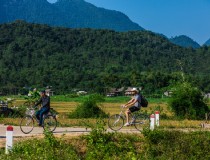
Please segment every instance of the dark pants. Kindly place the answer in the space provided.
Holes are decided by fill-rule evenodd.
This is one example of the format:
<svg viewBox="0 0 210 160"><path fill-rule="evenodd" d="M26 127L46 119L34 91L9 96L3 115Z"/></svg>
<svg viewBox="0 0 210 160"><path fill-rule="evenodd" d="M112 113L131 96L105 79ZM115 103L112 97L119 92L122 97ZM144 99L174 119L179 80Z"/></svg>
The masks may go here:
<svg viewBox="0 0 210 160"><path fill-rule="evenodd" d="M130 112L132 113L136 111L140 110L140 108L133 106L129 108Z"/></svg>
<svg viewBox="0 0 210 160"><path fill-rule="evenodd" d="M36 117L39 121L39 125L42 125L43 123L43 115L48 113L49 111L49 109L45 107L41 108L36 114Z"/></svg>

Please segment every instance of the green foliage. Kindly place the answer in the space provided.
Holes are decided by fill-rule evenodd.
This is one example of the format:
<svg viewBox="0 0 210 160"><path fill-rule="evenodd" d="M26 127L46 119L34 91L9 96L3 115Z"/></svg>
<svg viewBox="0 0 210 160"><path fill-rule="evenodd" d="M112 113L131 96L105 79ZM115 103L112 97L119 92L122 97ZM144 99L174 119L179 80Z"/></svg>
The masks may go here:
<svg viewBox="0 0 210 160"><path fill-rule="evenodd" d="M64 96L67 98L76 98L80 96L76 94L75 94L68 94Z"/></svg>
<svg viewBox="0 0 210 160"><path fill-rule="evenodd" d="M195 81L201 88L207 92L210 91L210 87L209 83L210 79L209 73L210 47L202 47L196 50L182 48L172 44L166 39L156 34L146 31L118 32L107 30L76 29L56 28L50 27L45 25L31 24L24 22L18 21L14 23L0 25L0 80L0 91L4 94L16 94L20 93L24 94L23 87L28 86L34 86L41 88L51 85L56 94L65 94L72 93L73 89L81 89L92 93L96 92L101 93L105 93L105 89L111 87L144 86L144 90L146 94L151 94L155 93L154 96L159 96L162 91L161 89L169 86L179 80L179 74L176 59L180 60L184 65L184 69L191 81Z"/></svg>
<svg viewBox="0 0 210 160"><path fill-rule="evenodd" d="M42 160L46 159L53 160L64 160L69 159L76 160L80 159L80 157L77 153L75 148L71 145L66 143L64 140L60 139L56 139L51 132L45 131L44 133L45 137L43 141L43 139L32 139L17 143L9 154L10 155L0 154L0 159L10 160L12 159L37 160Z"/></svg>
<svg viewBox="0 0 210 160"><path fill-rule="evenodd" d="M191 84L185 82L179 84L173 89L173 93L171 99L171 100L169 103L174 112L175 112L176 116L183 118L192 119L204 119L205 113L208 112L208 107L206 103L205 105L204 99L201 92L198 88L192 86Z"/></svg>
<svg viewBox="0 0 210 160"><path fill-rule="evenodd" d="M161 159L159 160L166 159L177 159L181 160L192 159L209 159L210 157L209 153L210 151L209 145L210 141L210 133L208 132L193 132L187 133L176 131L166 131L156 130L152 131L148 130L143 132L145 137L146 137L146 141L147 145L145 146L147 151L146 151L144 159Z"/></svg>
<svg viewBox="0 0 210 160"><path fill-rule="evenodd" d="M28 96L25 96L25 98L26 102L24 104L27 106L31 106L35 105L36 101L38 101L40 97L40 95L38 91L34 90L33 91L29 91Z"/></svg>
<svg viewBox="0 0 210 160"><path fill-rule="evenodd" d="M77 107L74 111L69 114L69 118L92 118L107 117L107 116L103 110L100 108L103 108L98 106L99 102L105 101L104 100L104 99L101 95L97 94L93 94L91 95L90 95L78 106Z"/></svg>
<svg viewBox="0 0 210 160"><path fill-rule="evenodd" d="M56 95L51 97L51 101L58 102L82 102L89 96L78 96L75 94L68 94L66 95Z"/></svg>
<svg viewBox="0 0 210 160"><path fill-rule="evenodd" d="M134 142L138 140L135 138L123 136L120 135L115 133L106 133L105 124L106 123L102 120L98 120L95 126L93 126L90 135L88 135L84 138L87 140L87 151L85 159L89 159L90 160L94 159L98 160L105 159L136 159L137 156L135 148L135 147L133 143Z"/></svg>
<svg viewBox="0 0 210 160"><path fill-rule="evenodd" d="M13 108L14 113L13 113L12 117L23 117L25 114L27 106L23 105L22 105L20 106L19 106L15 108Z"/></svg>
<svg viewBox="0 0 210 160"><path fill-rule="evenodd" d="M76 144L72 145L72 143L65 140L61 138L55 138L51 132L44 132L44 139L31 139L19 142L15 144L12 150L8 155L4 154L5 149L0 149L0 159L11 160L11 159L38 160L50 159L54 160L79 159L95 160L110 159L114 159L118 160L125 159L130 159L134 160L141 159L143 160L154 159L160 160L177 159L181 160L192 159L206 160L210 158L209 151L210 153L209 143L210 145L210 134L208 131L188 132L175 131L157 130L152 131L150 130L144 130L143 135L139 134L130 134L116 133L106 132L105 126L105 122L99 119L96 124L97 125L92 126L92 130L89 135L82 136ZM82 143L84 146L80 147Z"/></svg>
<svg viewBox="0 0 210 160"><path fill-rule="evenodd" d="M10 109L12 108L9 108L5 109L7 108L3 109L0 108L1 109L0 112L0 117L4 118L2 117L6 118L11 117L16 117L16 115L14 111L15 110Z"/></svg>

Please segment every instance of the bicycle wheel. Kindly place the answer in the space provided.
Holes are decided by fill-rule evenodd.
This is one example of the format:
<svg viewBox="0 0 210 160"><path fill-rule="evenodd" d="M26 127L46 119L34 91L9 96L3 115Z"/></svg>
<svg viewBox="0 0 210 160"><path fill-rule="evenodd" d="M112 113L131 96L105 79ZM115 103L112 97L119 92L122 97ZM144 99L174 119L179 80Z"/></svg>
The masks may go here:
<svg viewBox="0 0 210 160"><path fill-rule="evenodd" d="M48 131L52 132L56 129L57 125L57 120L55 116L51 115L48 115L44 118L43 123L44 125L43 126L44 130L50 130Z"/></svg>
<svg viewBox="0 0 210 160"><path fill-rule="evenodd" d="M20 128L23 133L27 134L31 132L33 130L34 126L34 120L31 116L27 115L25 116L21 119Z"/></svg>
<svg viewBox="0 0 210 160"><path fill-rule="evenodd" d="M109 128L115 131L116 131L120 130L123 126L124 125L124 121L123 117L118 114L116 114L111 116L110 115L108 122L108 124Z"/></svg>
<svg viewBox="0 0 210 160"><path fill-rule="evenodd" d="M141 115L137 115L136 119L135 117L134 125L137 130L142 131L144 127L145 128L149 128L149 117L147 115L139 114Z"/></svg>

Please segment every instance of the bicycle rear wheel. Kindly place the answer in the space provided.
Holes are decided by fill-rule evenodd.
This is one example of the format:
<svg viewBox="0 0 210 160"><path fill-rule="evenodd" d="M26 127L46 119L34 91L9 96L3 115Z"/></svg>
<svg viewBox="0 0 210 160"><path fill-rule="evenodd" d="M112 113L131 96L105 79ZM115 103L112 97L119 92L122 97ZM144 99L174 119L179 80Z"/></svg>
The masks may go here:
<svg viewBox="0 0 210 160"><path fill-rule="evenodd" d="M136 119L135 117L134 125L137 130L141 131L145 128L149 128L149 117L147 115L141 114L139 115L137 115Z"/></svg>
<svg viewBox="0 0 210 160"><path fill-rule="evenodd" d="M115 131L116 131L120 130L123 126L124 125L124 121L123 117L118 114L116 114L111 116L110 116L108 120L108 124L109 128Z"/></svg>
<svg viewBox="0 0 210 160"><path fill-rule="evenodd" d="M51 115L48 115L44 118L43 123L44 125L43 126L44 130L50 130L48 131L52 132L56 129L57 125L57 120L55 116Z"/></svg>
<svg viewBox="0 0 210 160"><path fill-rule="evenodd" d="M30 133L33 129L34 127L34 120L31 116L27 115L25 116L21 119L20 126L21 131L26 134Z"/></svg>

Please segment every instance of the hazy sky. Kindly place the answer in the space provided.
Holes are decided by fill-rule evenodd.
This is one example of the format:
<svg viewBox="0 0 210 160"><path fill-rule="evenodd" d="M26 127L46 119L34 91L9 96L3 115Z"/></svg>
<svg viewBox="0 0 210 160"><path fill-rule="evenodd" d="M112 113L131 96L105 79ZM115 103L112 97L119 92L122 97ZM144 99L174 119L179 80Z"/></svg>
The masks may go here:
<svg viewBox="0 0 210 160"><path fill-rule="evenodd" d="M163 34L170 38L170 37L178 35L186 35L201 44L205 43L210 37L210 0L84 0L91 3L98 7L102 7L108 9L120 11L127 15L132 21L138 23L139 25L147 30ZM49 0L48 1L54 2L57 0Z"/></svg>

